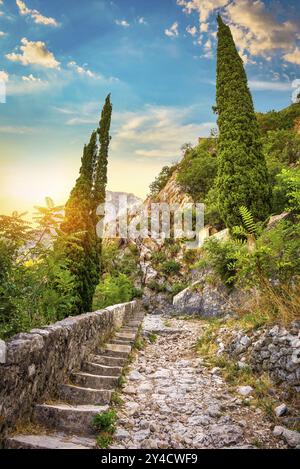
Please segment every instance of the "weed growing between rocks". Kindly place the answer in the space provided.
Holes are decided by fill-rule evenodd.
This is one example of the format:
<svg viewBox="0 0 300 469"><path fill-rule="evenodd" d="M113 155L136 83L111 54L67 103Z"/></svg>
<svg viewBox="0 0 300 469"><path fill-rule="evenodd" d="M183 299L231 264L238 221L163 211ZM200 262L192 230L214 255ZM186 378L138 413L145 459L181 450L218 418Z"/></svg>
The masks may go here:
<svg viewBox="0 0 300 469"><path fill-rule="evenodd" d="M115 431L115 428L117 416L115 409L111 409L107 411L96 415L93 420L93 425L96 431L99 432L97 438L97 446L102 449L106 448L111 444L113 439L113 435Z"/></svg>

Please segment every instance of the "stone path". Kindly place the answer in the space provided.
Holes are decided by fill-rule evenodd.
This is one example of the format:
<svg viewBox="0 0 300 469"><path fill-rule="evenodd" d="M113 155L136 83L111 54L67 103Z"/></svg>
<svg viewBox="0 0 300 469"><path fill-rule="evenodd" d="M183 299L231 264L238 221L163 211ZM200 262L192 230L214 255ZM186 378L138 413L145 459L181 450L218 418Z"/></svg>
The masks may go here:
<svg viewBox="0 0 300 469"><path fill-rule="evenodd" d="M68 383L61 384L59 388L59 394L54 401L36 405L32 417L32 423L21 432L8 438L5 443L5 448L24 449L89 449L97 447L92 422L94 416L108 409L113 392L117 386L119 377L130 353L143 317L143 313L138 313L115 335L111 342L90 357L88 361L84 363L81 370L72 374Z"/></svg>
<svg viewBox="0 0 300 469"><path fill-rule="evenodd" d="M123 396L124 404L118 413L119 417L115 439L112 447L117 449L138 448L154 449L161 448L254 448L258 447L271 448L284 448L284 443L272 435L273 425L265 419L261 410L243 406L241 400L230 393L226 384L219 375L213 373L203 365L201 358L197 358L193 348L197 339L201 334L203 324L199 321L174 319L148 315L144 321L144 331L158 333L157 341L146 346L144 351L139 352L131 366Z"/></svg>

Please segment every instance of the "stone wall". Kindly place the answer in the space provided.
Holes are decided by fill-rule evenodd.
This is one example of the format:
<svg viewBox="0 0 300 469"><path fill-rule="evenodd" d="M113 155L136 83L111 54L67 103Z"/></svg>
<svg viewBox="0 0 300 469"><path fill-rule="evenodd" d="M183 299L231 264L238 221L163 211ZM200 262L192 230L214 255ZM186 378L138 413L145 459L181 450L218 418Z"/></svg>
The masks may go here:
<svg viewBox="0 0 300 469"><path fill-rule="evenodd" d="M103 310L74 317L70 317L64 320L48 326L15 336L7 342L1 344L2 363L0 363L0 434L2 434L19 420L30 416L34 403L40 400L55 396L59 385L67 381L72 371L80 369L83 362L89 355L119 327L131 317L139 308L139 302L133 302L109 307Z"/></svg>
<svg viewBox="0 0 300 469"><path fill-rule="evenodd" d="M287 328L278 325L246 333L240 330L232 332L224 328L220 329L220 333L218 341L218 354L227 353L242 363L250 365L253 370L259 372L267 372L274 382L288 386L296 387L300 392L300 321L295 321Z"/></svg>

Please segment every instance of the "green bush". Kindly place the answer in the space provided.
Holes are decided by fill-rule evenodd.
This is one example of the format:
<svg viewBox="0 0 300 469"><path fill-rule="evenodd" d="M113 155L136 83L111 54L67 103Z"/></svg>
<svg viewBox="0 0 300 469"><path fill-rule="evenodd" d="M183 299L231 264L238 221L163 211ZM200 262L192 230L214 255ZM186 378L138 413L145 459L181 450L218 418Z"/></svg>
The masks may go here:
<svg viewBox="0 0 300 469"><path fill-rule="evenodd" d="M15 334L22 331L27 331L35 327L43 326L69 316L77 297L74 292L75 278L70 272L67 261L62 254L62 246L69 240L60 236L60 242L57 241L58 236L54 234L57 228L56 211L61 208L52 206L39 209L38 229L34 229L23 219L22 215L15 213L10 216L0 216L0 337L6 339ZM44 242L44 237L49 235L49 231L52 231L52 238L55 248Z"/></svg>
<svg viewBox="0 0 300 469"><path fill-rule="evenodd" d="M155 251L157 252L153 252L151 256L151 259L154 264L159 264L165 261L166 261L166 256L165 252L161 251Z"/></svg>
<svg viewBox="0 0 300 469"><path fill-rule="evenodd" d="M167 291L165 283L161 284L154 280L150 280L152 281L149 281L148 286L149 288L157 293L167 292L165 291Z"/></svg>
<svg viewBox="0 0 300 469"><path fill-rule="evenodd" d="M216 144L216 139L204 139L196 147L188 151L179 167L179 170L177 180L185 192L189 194L193 199L194 201L203 202L216 177L217 171Z"/></svg>
<svg viewBox="0 0 300 469"><path fill-rule="evenodd" d="M263 140L263 151L267 161L276 159L276 161L289 165L294 164L298 162L300 158L300 135L293 130L288 130L280 129L278 130L269 131L264 137Z"/></svg>
<svg viewBox="0 0 300 469"><path fill-rule="evenodd" d="M206 265L213 269L214 272L220 277L224 284L228 286L229 288L233 287L236 281L237 269L236 265L239 258L241 249L243 249L243 246L233 240L222 242L215 239L208 239L204 244L203 248L205 253Z"/></svg>
<svg viewBox="0 0 300 469"><path fill-rule="evenodd" d="M126 276L127 275L121 273L121 274L113 276L110 274L106 274L105 278L100 282L96 289L94 297L93 305L93 309L101 309L112 305L117 304L128 302L132 300L134 296L134 286L131 279Z"/></svg>
<svg viewBox="0 0 300 469"><path fill-rule="evenodd" d="M115 429L115 425L117 417L116 411L113 409L111 409L107 411L102 413L97 414L93 419L93 424L97 431L113 432Z"/></svg>
<svg viewBox="0 0 300 469"><path fill-rule="evenodd" d="M174 260L170 260L163 262L161 265L161 270L164 274L169 275L174 274L178 274L180 270L180 264Z"/></svg>
<svg viewBox="0 0 300 469"><path fill-rule="evenodd" d="M174 283L172 286L172 295L175 296L186 288L187 288L188 284L186 283Z"/></svg>
<svg viewBox="0 0 300 469"><path fill-rule="evenodd" d="M157 196L159 193L165 186L177 167L177 165L174 165L170 167L167 166L163 167L161 171L154 181L150 186L150 191L149 195L153 198Z"/></svg>

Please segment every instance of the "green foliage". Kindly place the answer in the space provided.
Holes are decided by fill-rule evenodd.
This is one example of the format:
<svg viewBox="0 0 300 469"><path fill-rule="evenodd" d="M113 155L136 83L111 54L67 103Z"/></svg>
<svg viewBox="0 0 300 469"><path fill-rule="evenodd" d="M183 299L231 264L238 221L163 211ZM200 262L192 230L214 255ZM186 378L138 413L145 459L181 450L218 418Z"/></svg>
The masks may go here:
<svg viewBox="0 0 300 469"><path fill-rule="evenodd" d="M112 243L108 244L103 244L102 249L102 272L111 274L122 273L128 276L133 279L137 278L140 272L139 269L139 254L131 245L124 250L119 248L118 244Z"/></svg>
<svg viewBox="0 0 300 469"><path fill-rule="evenodd" d="M271 189L269 183L269 178L260 140L260 132L254 110L252 98L248 87L246 74L241 60L236 49L229 26L225 25L219 15L217 79L217 106L219 133L218 144L218 166L217 187L220 213L227 227L231 228L240 224L241 218L238 207L247 206L256 221L266 219L270 212Z"/></svg>
<svg viewBox="0 0 300 469"><path fill-rule="evenodd" d="M26 331L67 317L72 309L76 300L74 293L74 279L62 257L60 250L68 240L58 233L59 213L62 207L57 207L48 199L46 208L39 207L38 214L43 216L37 217L38 226L34 229L19 215L15 213L10 217L1 215L0 250L0 337L5 339L21 331ZM58 236L60 236L59 249L53 250L52 244L57 242ZM51 244L49 238L48 233L52 233Z"/></svg>
<svg viewBox="0 0 300 469"><path fill-rule="evenodd" d="M274 229L266 231L257 239L255 249L253 253L249 253L244 250L240 253L239 260L237 264L238 277L237 279L238 283L244 285L248 283L250 286L259 285L262 279L271 279L272 282L279 282L283 284L293 283L293 279L300 274L300 241L300 222L296 220L294 221L281 221Z"/></svg>
<svg viewBox="0 0 300 469"><path fill-rule="evenodd" d="M243 247L242 244L232 240L225 242L221 242L215 239L208 239L204 244L203 248L205 253L206 260L206 264L220 277L224 284L230 288L234 286L236 279L237 271L237 267L236 265L240 255L240 251Z"/></svg>
<svg viewBox="0 0 300 469"><path fill-rule="evenodd" d="M203 202L216 177L217 171L216 144L216 139L211 138L209 139L203 139L194 149L189 149L180 165L177 180L185 192L189 194L195 202Z"/></svg>
<svg viewBox="0 0 300 469"><path fill-rule="evenodd" d="M148 338L150 342L150 343L154 343L156 342L158 337L157 336L155 333L150 333L148 337Z"/></svg>
<svg viewBox="0 0 300 469"><path fill-rule="evenodd" d="M267 162L275 160L286 165L294 164L298 162L300 158L300 135L293 130L278 129L270 131L263 137L263 151Z"/></svg>
<svg viewBox="0 0 300 469"><path fill-rule="evenodd" d="M94 293L100 278L100 264L102 243L96 232L97 218L96 212L99 205L104 204L107 179L108 150L110 141L110 129L112 108L109 94L103 108L99 128L92 133L90 141L84 148L80 175L66 205L64 222L62 224L62 230L64 234L76 236L73 242L66 246L65 255L70 271L76 280L75 288L77 301L71 313L77 315L91 310ZM99 153L98 150L97 135L99 135Z"/></svg>
<svg viewBox="0 0 300 469"><path fill-rule="evenodd" d="M167 259L166 253L162 251L156 251L152 253L151 258L152 263L155 265L159 264L166 261Z"/></svg>
<svg viewBox="0 0 300 469"><path fill-rule="evenodd" d="M69 267L70 271L76 280L75 288L77 301L71 314L77 315L91 310L91 304L94 292L95 284L98 279L98 267L100 262L99 255L96 248L96 232L91 216L92 204L91 197L93 182L93 174L94 156L97 150L96 132L93 132L89 144L84 149L80 174L72 191L65 208L65 217L61 227L63 234L73 238L72 242L67 244L64 255Z"/></svg>
<svg viewBox="0 0 300 469"><path fill-rule="evenodd" d="M93 308L98 310L116 304L128 302L132 300L135 292L133 284L130 278L128 278L125 274L119 273L121 274L113 276L110 274L106 274L104 280L98 284L95 292L93 304Z"/></svg>
<svg viewBox="0 0 300 469"><path fill-rule="evenodd" d="M158 195L160 191L164 188L170 178L176 169L177 165L174 165L170 167L164 166L159 174L156 178L154 182L149 187L150 191L149 195L154 198Z"/></svg>
<svg viewBox="0 0 300 469"><path fill-rule="evenodd" d="M113 409L111 409L107 411L102 413L97 414L93 419L93 425L96 430L100 431L113 432L115 429L115 425L117 417L116 411Z"/></svg>
<svg viewBox="0 0 300 469"><path fill-rule="evenodd" d="M172 295L175 296L186 288L187 288L188 284L186 283L174 283L172 286Z"/></svg>
<svg viewBox="0 0 300 469"><path fill-rule="evenodd" d="M205 208L205 224L211 225L215 227L219 230L226 228L220 214L219 206L218 201L218 191L216 185L213 185L207 194L204 200Z"/></svg>
<svg viewBox="0 0 300 469"><path fill-rule="evenodd" d="M169 275L175 275L179 273L180 271L180 264L174 260L166 260L168 261L164 261L161 265L161 270L164 274Z"/></svg>
<svg viewBox="0 0 300 469"><path fill-rule="evenodd" d="M280 111L275 111L273 110L267 113L258 113L257 116L258 121L263 134L265 134L270 131L287 130L292 130L294 127L296 119L300 117L300 103L295 103L284 109Z"/></svg>
<svg viewBox="0 0 300 469"><path fill-rule="evenodd" d="M97 437L97 443L98 447L104 449L110 446L113 440L113 435L115 431L115 428L117 417L116 411L113 408L105 412L97 414L93 419L93 425L95 429L99 433Z"/></svg>
<svg viewBox="0 0 300 469"><path fill-rule="evenodd" d="M154 280L150 280L148 283L148 287L153 290L157 293L167 292L166 284L164 283L160 283Z"/></svg>
<svg viewBox="0 0 300 469"><path fill-rule="evenodd" d="M300 213L300 168L293 168L288 169L283 169L280 174L277 175L277 184L274 191L274 197L277 196L277 200L280 197L285 204L284 209L290 212L298 214Z"/></svg>

